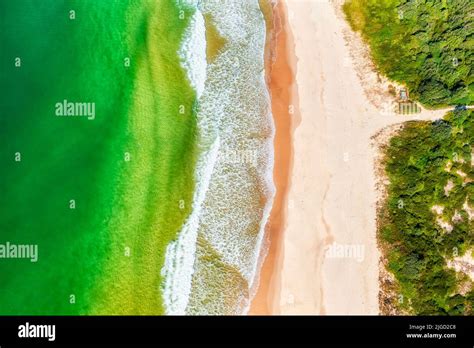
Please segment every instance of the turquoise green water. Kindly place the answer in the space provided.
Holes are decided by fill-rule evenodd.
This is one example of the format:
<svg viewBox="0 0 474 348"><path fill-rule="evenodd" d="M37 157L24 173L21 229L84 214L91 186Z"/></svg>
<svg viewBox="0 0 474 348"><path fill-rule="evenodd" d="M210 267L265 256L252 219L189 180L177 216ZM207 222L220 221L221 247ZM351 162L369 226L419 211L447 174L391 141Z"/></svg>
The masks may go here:
<svg viewBox="0 0 474 348"><path fill-rule="evenodd" d="M1 79L0 116L0 243L38 244L39 259L36 264L24 259L0 259L0 314L159 314L163 312L160 271L166 246L174 237L188 214L194 186L193 175L196 154L195 143L196 124L193 109L195 97L179 64L177 53L190 12L184 11L181 20L178 6L173 1L117 1L9 0L0 2L0 74ZM84 117L56 117L54 104L64 101L95 103L95 120ZM15 67L15 57L21 58L21 67ZM130 57L130 66L126 67L123 60ZM185 114L178 114L180 105L184 106ZM21 153L21 161L15 161L16 152ZM70 209L70 200L75 200L75 209ZM75 10L75 19L70 18L70 10ZM184 208L180 208L179 200L184 202Z"/></svg>

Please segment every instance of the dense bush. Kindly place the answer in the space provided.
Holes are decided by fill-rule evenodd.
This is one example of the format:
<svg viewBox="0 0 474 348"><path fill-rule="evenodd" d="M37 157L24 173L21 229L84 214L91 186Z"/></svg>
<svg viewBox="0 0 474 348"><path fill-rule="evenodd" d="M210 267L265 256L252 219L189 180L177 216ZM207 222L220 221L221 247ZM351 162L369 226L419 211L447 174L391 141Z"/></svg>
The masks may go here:
<svg viewBox="0 0 474 348"><path fill-rule="evenodd" d="M399 303L404 310L418 314L473 314L474 294L472 281L446 266L448 261L471 250L474 233L474 226L463 206L466 201L474 208L474 175L472 163L474 132L473 111L458 111L449 114L445 119L433 123L425 122L408 122L399 134L391 139L385 155L385 168L390 181L385 207L379 211L379 235L389 269L395 276L404 300ZM458 104L473 105L474 93L474 15L474 0L346 0L344 10L353 29L361 32L370 47L374 61L382 72L391 79L409 87L411 98L429 107L439 107ZM447 196L445 187L450 181L454 186ZM444 207L439 215L432 210L435 205ZM451 225L452 232L441 225L439 219ZM458 170L467 175L464 179Z"/></svg>
<svg viewBox="0 0 474 348"><path fill-rule="evenodd" d="M472 69L474 63L474 1L470 0L347 0L344 6L344 10L351 25L354 29L361 32L370 45L373 57L382 72L391 79L407 85L413 98L428 107L436 107L448 105L463 104L472 105L474 100L474 75Z"/></svg>
<svg viewBox="0 0 474 348"><path fill-rule="evenodd" d="M460 294L459 283L455 271L447 267L447 261L471 248L474 235L474 221L469 219L468 213L462 208L466 200L472 205L474 194L474 169L471 163L474 140L474 111L460 111L448 114L445 120L434 122L408 122L400 133L391 140L386 152L385 163L390 182L388 189L388 200L380 234L389 262L389 270L393 272L400 285L401 292L404 296L402 307L418 314L473 314L474 292L473 288L466 294ZM438 215L431 208L436 205L443 206L444 210L439 216L452 225L453 229L450 233L437 223ZM454 184L454 188L446 196L444 188L450 179ZM453 216L457 213L462 219L453 223ZM466 174L465 178L458 174L458 170ZM447 163L453 164L447 171Z"/></svg>

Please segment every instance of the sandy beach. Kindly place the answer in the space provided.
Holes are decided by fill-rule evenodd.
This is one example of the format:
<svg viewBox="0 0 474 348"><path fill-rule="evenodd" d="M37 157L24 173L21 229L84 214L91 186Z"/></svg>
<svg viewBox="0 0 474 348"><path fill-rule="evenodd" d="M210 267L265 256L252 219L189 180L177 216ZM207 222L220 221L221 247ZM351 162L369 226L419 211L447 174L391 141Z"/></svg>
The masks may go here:
<svg viewBox="0 0 474 348"><path fill-rule="evenodd" d="M277 51L287 53L277 55L269 82L277 136L275 140L275 180L277 195L268 227L270 248L261 272L260 285L249 314L379 314L379 300L380 253L377 247L376 226L377 203L383 198L383 177L379 174L380 147L403 122L410 120L434 120L442 117L447 110L427 110L411 115L398 115L391 111L393 97L388 96L387 87L392 83L378 74L370 59L366 46L358 34L352 32L341 11L342 0L287 0L277 6L274 11L281 20L280 27L283 33L276 41ZM292 119L285 108L289 104L295 105L295 113ZM293 84L287 81L296 81L296 91L292 90ZM294 122L288 126L288 120Z"/></svg>
<svg viewBox="0 0 474 348"><path fill-rule="evenodd" d="M275 301L279 296L279 288L280 280L278 271L281 267L282 238L285 224L288 202L288 191L290 184L290 173L293 166L293 158L292 135L294 127L299 123L298 98L295 77L296 58L294 52L293 36L288 26L286 3L279 1L273 6L270 0L265 3L269 12L265 14L268 27L266 58L266 78L272 102L272 110L275 126L275 133L274 146L275 150L273 179L276 188L276 192L269 221L266 227L266 233L268 250L260 274L259 288L253 300L249 313L253 315L264 314L272 314L275 306Z"/></svg>
<svg viewBox="0 0 474 348"><path fill-rule="evenodd" d="M289 23L295 39L295 52L298 60L296 79L298 87L301 122L294 135L294 164L289 195L289 207L283 241L280 293L278 304L273 313L290 314L378 314L378 265L379 255L376 245L376 197L373 164L373 150L370 144L372 117L381 117L377 111L365 98L364 91L348 52L343 35L344 24L336 14L333 4L328 1L287 1Z"/></svg>

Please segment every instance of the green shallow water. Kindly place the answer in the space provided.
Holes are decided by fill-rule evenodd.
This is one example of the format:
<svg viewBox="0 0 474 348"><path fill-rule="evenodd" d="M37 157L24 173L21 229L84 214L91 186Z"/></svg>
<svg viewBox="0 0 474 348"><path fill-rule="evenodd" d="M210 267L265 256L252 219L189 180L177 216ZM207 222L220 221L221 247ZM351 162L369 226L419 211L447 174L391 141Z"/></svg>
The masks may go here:
<svg viewBox="0 0 474 348"><path fill-rule="evenodd" d="M194 112L195 96L179 63L177 52L190 14L185 9L180 19L180 8L172 1L121 1L9 0L0 2L0 84L0 243L38 244L39 259L36 264L24 259L0 259L0 314L163 314L160 271L164 261L166 246L176 235L190 210L194 185L193 176L196 157L196 124ZM95 119L55 116L55 103L64 101L95 103ZM15 57L21 57L21 67L15 67ZM123 66L125 57L130 58L130 67ZM16 152L21 153L21 162L14 161ZM70 199L75 200L75 209L70 209ZM75 19L70 19L70 10L75 10Z"/></svg>

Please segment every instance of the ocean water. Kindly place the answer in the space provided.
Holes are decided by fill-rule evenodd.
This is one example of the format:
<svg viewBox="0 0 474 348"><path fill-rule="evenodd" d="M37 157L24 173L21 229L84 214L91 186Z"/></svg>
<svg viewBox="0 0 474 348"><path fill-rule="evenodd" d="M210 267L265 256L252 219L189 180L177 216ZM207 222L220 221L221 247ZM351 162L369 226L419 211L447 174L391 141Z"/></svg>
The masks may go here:
<svg viewBox="0 0 474 348"><path fill-rule="evenodd" d="M257 0L247 0L205 1L194 3L194 18L182 47L181 55L185 61L184 65L193 86L204 86L199 91L197 118L200 158L198 162L196 175L198 184L194 197L193 210L177 241L167 249L167 266L164 271L167 281L164 293L167 314L241 314L247 311L254 287L264 233L264 227L269 215L274 193L272 178L273 162L273 138L274 132L270 107L270 101L264 77L265 22ZM211 24L218 33L224 43L215 57L209 57L204 61L206 49L203 30L209 30Z"/></svg>
<svg viewBox="0 0 474 348"><path fill-rule="evenodd" d="M190 212L195 182L194 174L197 156L197 133L195 111L196 95L181 65L178 52L192 12L169 0L115 0L107 1L85 0L2 0L0 4L0 146L0 243L33 244L38 246L38 263L17 259L0 259L0 314L164 314L161 286L163 280L160 270L164 263L166 247L176 236ZM56 117L55 103L65 101L94 103L96 114L93 120L82 117ZM21 58L21 66L15 66L16 58ZM17 153L21 153L21 161L14 161Z"/></svg>
<svg viewBox="0 0 474 348"><path fill-rule="evenodd" d="M82 314L240 314L246 312L255 282L264 231L274 193L272 180L274 132L264 74L265 23L257 0L188 1L178 0L2 0L0 6L0 242L38 246L38 261L0 258L0 314L59 315ZM65 101L94 105L95 117L56 115L56 104Z"/></svg>

